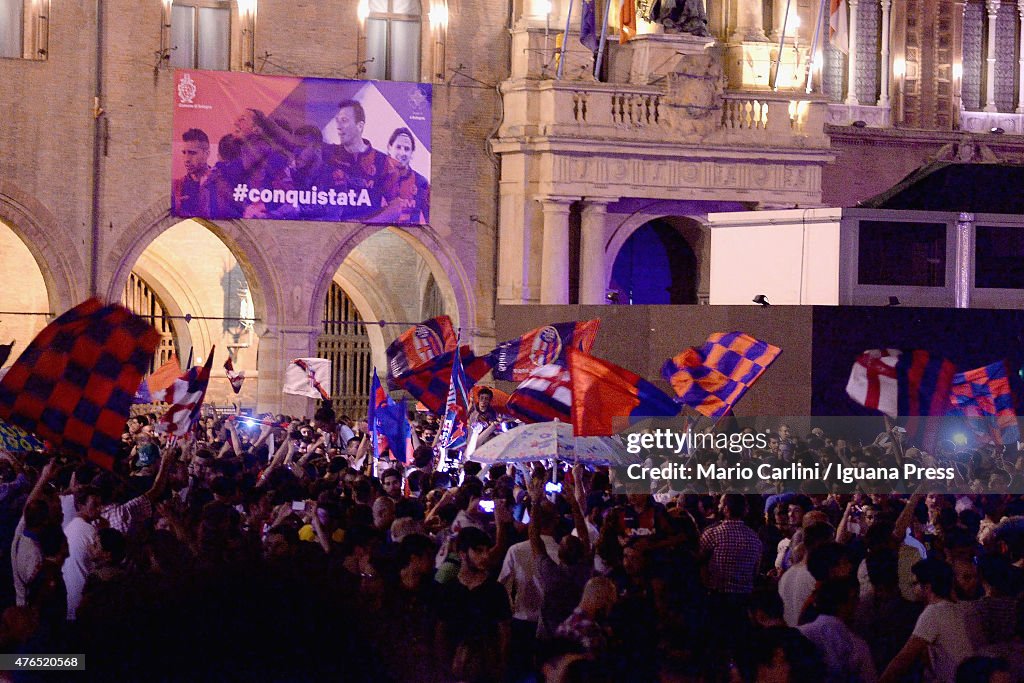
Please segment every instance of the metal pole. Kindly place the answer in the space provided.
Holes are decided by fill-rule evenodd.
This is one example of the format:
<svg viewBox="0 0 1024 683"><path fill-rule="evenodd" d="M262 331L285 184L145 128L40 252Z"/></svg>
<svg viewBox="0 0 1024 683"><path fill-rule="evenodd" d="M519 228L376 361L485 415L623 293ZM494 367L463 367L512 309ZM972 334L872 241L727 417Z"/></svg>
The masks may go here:
<svg viewBox="0 0 1024 683"><path fill-rule="evenodd" d="M605 49L607 41L607 31L610 8L611 4L614 0L605 0L604 16L602 24L602 28L597 57L595 63L594 76L595 80L599 80L599 76L602 64Z"/></svg>
<svg viewBox="0 0 1024 683"><path fill-rule="evenodd" d="M819 38L822 29L824 14L826 0L821 0L814 33L812 39L811 50L807 68L806 85L806 93L810 94L813 90L813 73L814 61L816 57Z"/></svg>
<svg viewBox="0 0 1024 683"><path fill-rule="evenodd" d="M559 55L559 63L556 76L556 79L560 80L563 74L566 58L565 60L569 39L568 33L570 28L571 19L574 0L570 0L569 3L566 19L565 30L562 36L562 43Z"/></svg>
<svg viewBox="0 0 1024 683"><path fill-rule="evenodd" d="M772 78L771 89L776 92L779 72L781 68L781 64L783 52L789 13L791 4L791 0L787 0L785 13L779 43L779 48L776 63L776 68Z"/></svg>

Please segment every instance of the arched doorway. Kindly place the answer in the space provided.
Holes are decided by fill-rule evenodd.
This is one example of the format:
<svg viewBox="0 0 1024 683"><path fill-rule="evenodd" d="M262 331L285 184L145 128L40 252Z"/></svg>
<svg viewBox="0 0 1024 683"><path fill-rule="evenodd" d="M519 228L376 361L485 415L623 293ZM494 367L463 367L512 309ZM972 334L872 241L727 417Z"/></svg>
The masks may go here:
<svg viewBox="0 0 1024 683"><path fill-rule="evenodd" d="M6 224L0 221L0 270L9 281L3 288L3 295L0 300L0 344L16 343L4 366L12 364L31 341L46 325L50 319L49 313L63 313L63 311L50 311L49 297L42 271L25 242ZM12 287L15 276L18 283Z"/></svg>
<svg viewBox="0 0 1024 683"><path fill-rule="evenodd" d="M694 304L706 302L704 263L702 256L706 243L703 226L693 219L672 217L654 219L641 225L626 239L615 258L609 288L619 304Z"/></svg>
<svg viewBox="0 0 1024 683"><path fill-rule="evenodd" d="M150 320L163 336L158 357L165 361L174 350L184 369L191 354L194 364L204 363L212 349L216 347L206 405L227 406L236 402L244 408L256 408L258 382L257 361L259 339L255 331L253 298L249 283L234 252L204 223L190 219L180 221L162 232L148 244L131 267L124 293L125 304ZM245 370L246 378L240 394L234 394L223 370L223 362L230 354L235 370Z"/></svg>
<svg viewBox="0 0 1024 683"><path fill-rule="evenodd" d="M318 340L318 356L332 360L332 401L337 412L353 416L365 414L374 366L384 382L386 374L386 347L409 326L424 319L446 314L458 325L459 315L452 286L440 265L414 237L395 228L388 228L375 232L358 243L346 256L334 274L324 301L323 330Z"/></svg>

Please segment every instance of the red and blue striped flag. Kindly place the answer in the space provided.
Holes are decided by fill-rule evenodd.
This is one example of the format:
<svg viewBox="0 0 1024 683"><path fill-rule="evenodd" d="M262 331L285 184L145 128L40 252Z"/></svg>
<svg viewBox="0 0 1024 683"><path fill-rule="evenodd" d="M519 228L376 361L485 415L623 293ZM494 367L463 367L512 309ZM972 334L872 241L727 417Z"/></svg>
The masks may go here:
<svg viewBox="0 0 1024 683"><path fill-rule="evenodd" d="M1005 361L1000 361L983 367L957 374L953 377L950 399L955 414L977 419L987 428L988 433L996 444L1014 444L1020 439L1020 435L1007 368Z"/></svg>
<svg viewBox="0 0 1024 683"><path fill-rule="evenodd" d="M568 366L571 381L572 419L575 436L608 436L615 433L615 418L629 417L631 422L647 417L669 417L678 415L680 408L674 400L651 383L632 372L607 361L570 348L567 355Z"/></svg>
<svg viewBox="0 0 1024 683"><path fill-rule="evenodd" d="M506 405L506 411L509 415L528 423L558 420L568 423L572 421L572 394L570 373L565 366L557 364L549 364L536 369L513 392Z"/></svg>
<svg viewBox="0 0 1024 683"><path fill-rule="evenodd" d="M162 415L154 429L158 432L165 433L171 436L184 437L199 417L201 408L207 390L215 347L212 347L205 365L192 367L163 392L156 396L157 400L171 404L170 408Z"/></svg>
<svg viewBox="0 0 1024 683"><path fill-rule="evenodd" d="M450 351L434 358L428 362L402 375L391 378L390 385L396 389L403 389L424 405L430 412L439 415L443 412L450 384L454 351ZM486 374L490 367L485 358L475 356L467 344L460 348L461 362L466 374L468 390Z"/></svg>
<svg viewBox="0 0 1024 683"><path fill-rule="evenodd" d="M467 419L469 410L468 389L467 391L468 380L463 369L460 355L455 354L452 362L445 414L438 433L437 442L438 447L453 450L466 446L468 433L467 426Z"/></svg>
<svg viewBox="0 0 1024 683"><path fill-rule="evenodd" d="M564 363L566 351L571 347L589 354L600 326L600 318L588 321L557 323L534 329L515 339L499 343L495 349L486 356L493 366L493 375L495 379L522 382L537 368L553 363Z"/></svg>

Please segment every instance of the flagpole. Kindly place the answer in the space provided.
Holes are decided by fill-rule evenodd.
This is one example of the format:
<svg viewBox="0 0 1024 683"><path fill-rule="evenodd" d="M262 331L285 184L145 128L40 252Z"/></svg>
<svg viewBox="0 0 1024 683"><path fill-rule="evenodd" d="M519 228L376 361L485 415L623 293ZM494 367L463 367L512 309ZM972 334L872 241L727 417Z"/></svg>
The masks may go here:
<svg viewBox="0 0 1024 683"><path fill-rule="evenodd" d="M595 62L594 75L595 80L599 80L599 76L602 64L605 49L607 41L607 29L608 25L610 8L611 4L614 0L605 0L604 15L599 46Z"/></svg>
<svg viewBox="0 0 1024 683"><path fill-rule="evenodd" d="M568 33L570 29L571 19L574 0L570 0L567 13L565 29L563 37L558 68L556 75L556 80L561 80L563 75L566 58L566 52L569 41Z"/></svg>
<svg viewBox="0 0 1024 683"><path fill-rule="evenodd" d="M810 94L813 90L814 64L816 57L820 35L822 30L823 16L826 0L821 0L819 7L815 29L812 39L811 50L807 68L806 84L805 93Z"/></svg>
<svg viewBox="0 0 1024 683"><path fill-rule="evenodd" d="M776 67L770 86L773 91L778 91L778 78L782 60L787 27L791 3L791 0L787 0L785 14L783 20L782 29L779 41L779 48L776 63Z"/></svg>

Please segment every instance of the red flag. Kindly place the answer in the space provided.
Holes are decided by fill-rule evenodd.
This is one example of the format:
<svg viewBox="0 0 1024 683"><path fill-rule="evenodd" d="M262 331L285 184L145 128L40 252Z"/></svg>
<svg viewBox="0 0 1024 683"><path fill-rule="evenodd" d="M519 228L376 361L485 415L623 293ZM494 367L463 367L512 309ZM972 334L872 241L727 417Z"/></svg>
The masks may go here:
<svg viewBox="0 0 1024 683"><path fill-rule="evenodd" d="M155 395L164 391L183 373L176 355L172 353L169 359L155 371L151 373L147 379L147 385L151 393Z"/></svg>
<svg viewBox="0 0 1024 683"><path fill-rule="evenodd" d="M570 372L572 399L572 418L575 436L608 436L615 433L613 422L615 418L627 417L637 419L648 417L668 417L678 415L680 407L674 400L651 383L632 372L607 361L570 348L568 355L568 367Z"/></svg>
<svg viewBox="0 0 1024 683"><path fill-rule="evenodd" d="M434 414L441 414L445 407L450 383L454 351L436 357L427 363L400 376L392 378L390 382L393 388L401 388L408 392ZM489 369L489 365L482 361L482 357L476 357L467 344L460 348L460 355L467 378L468 388L476 384Z"/></svg>
<svg viewBox="0 0 1024 683"><path fill-rule="evenodd" d="M455 350L457 343L457 338L449 316L440 316L415 325L404 332L386 350L389 372L392 378L405 374L446 353Z"/></svg>
<svg viewBox="0 0 1024 683"><path fill-rule="evenodd" d="M499 379L520 382L526 379L535 369L549 364L565 362L565 354L568 348L575 348L589 354L600 326L600 319L579 322L557 323L534 329L515 339L498 344L487 356L492 364L495 379Z"/></svg>
<svg viewBox="0 0 1024 683"><path fill-rule="evenodd" d="M109 469L120 450L122 432L129 415L132 398L159 343L159 333L143 319L118 304L105 305L94 297L66 312L40 332L0 381L0 417L58 446L81 455Z"/></svg>

